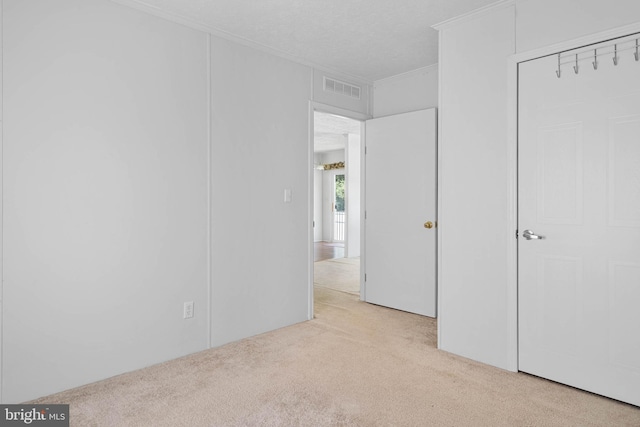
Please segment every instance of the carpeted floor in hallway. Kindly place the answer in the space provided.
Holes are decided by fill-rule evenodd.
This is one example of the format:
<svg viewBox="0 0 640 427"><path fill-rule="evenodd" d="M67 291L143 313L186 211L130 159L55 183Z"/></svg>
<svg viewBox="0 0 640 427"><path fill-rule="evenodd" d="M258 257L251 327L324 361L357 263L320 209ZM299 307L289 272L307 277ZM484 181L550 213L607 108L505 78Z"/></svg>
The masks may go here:
<svg viewBox="0 0 640 427"><path fill-rule="evenodd" d="M314 262L314 285L359 295L360 291L360 258L336 258Z"/></svg>

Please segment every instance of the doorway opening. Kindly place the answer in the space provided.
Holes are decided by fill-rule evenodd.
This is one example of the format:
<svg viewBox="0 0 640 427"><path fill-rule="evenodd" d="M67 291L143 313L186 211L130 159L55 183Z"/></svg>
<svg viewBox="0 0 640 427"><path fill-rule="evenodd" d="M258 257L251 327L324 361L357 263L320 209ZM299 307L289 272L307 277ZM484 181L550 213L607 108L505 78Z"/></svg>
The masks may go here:
<svg viewBox="0 0 640 427"><path fill-rule="evenodd" d="M360 296L360 264L361 178L361 121L343 116L320 111L313 111L313 238L314 242L313 265L313 287L337 291Z"/></svg>

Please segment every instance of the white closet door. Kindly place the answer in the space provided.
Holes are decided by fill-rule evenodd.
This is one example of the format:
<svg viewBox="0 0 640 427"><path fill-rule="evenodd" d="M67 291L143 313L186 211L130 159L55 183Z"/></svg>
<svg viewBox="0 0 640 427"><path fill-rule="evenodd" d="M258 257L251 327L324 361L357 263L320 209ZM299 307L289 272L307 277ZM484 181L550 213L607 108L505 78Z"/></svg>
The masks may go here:
<svg viewBox="0 0 640 427"><path fill-rule="evenodd" d="M435 109L431 109L395 115L366 121L366 210L365 233L366 262L365 301L376 304L432 317L436 317L436 280L435 273L436 251L436 118ZM428 220L433 224L433 228L424 228Z"/></svg>
<svg viewBox="0 0 640 427"><path fill-rule="evenodd" d="M556 78L557 55L521 64L519 71L519 370L640 406L640 66L628 52L615 67L608 58L601 58L598 70L593 70L589 62L583 63L577 75L567 66L561 78ZM523 232L528 229L545 239L524 239Z"/></svg>

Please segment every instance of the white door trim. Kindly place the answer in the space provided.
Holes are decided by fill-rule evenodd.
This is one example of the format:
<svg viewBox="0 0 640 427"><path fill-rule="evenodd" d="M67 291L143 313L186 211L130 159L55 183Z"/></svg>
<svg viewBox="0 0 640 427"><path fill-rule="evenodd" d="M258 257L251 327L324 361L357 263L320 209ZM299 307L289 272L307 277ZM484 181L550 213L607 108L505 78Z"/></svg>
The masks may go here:
<svg viewBox="0 0 640 427"><path fill-rule="evenodd" d="M313 319L314 307L313 282L314 278L314 231L313 233L314 197L314 112L317 111L338 115L360 121L361 125L361 206L364 206L364 189L366 184L364 179L366 166L364 162L364 147L366 143L364 125L365 120L373 118L369 115L313 101L309 101L308 113L309 117L308 152L308 196L307 200L308 224L308 257L307 277L308 285L308 312L307 316L308 320ZM366 255L364 251L364 216L364 209L361 209L360 228L361 226L361 276L360 280L361 286L360 299L363 300L365 291L364 286L364 278L363 273L366 260Z"/></svg>
<svg viewBox="0 0 640 427"><path fill-rule="evenodd" d="M508 175L509 179L507 232L515 238L509 239L507 259L508 267L507 315L508 331L507 368L512 371L518 371L518 280L517 276L518 268L517 241L514 234L518 228L517 215L518 150L518 63L523 62L592 44L635 33L640 31L640 22L628 25L578 38L568 41L512 55L507 60L508 73L507 90L507 105L508 109L507 126L508 135L507 140Z"/></svg>

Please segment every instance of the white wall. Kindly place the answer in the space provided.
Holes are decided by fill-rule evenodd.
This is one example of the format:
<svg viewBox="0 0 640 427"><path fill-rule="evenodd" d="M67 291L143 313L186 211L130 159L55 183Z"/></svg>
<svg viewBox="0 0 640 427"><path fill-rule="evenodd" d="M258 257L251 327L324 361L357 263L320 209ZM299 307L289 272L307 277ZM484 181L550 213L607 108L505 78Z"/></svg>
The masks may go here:
<svg viewBox="0 0 640 427"><path fill-rule="evenodd" d="M503 368L517 369L517 341L514 337L515 323L513 294L517 284L509 277L509 259L515 231L507 228L507 219L514 206L509 201L509 167L515 168L508 154L514 150L508 137L509 118L516 116L516 106L509 104L508 80L514 81L515 75L508 75L508 58L514 53L544 48L579 37L623 26L638 20L640 4L634 0L616 0L608 2L596 0L518 0L499 3L477 15L463 17L440 26L440 37L439 222L439 341L442 349Z"/></svg>
<svg viewBox="0 0 640 427"><path fill-rule="evenodd" d="M23 401L194 352L242 338L307 319L309 299L309 142L308 116L310 99L343 108L349 103L314 91L314 69L257 50L213 37L208 48L209 35L159 17L106 0L4 0L3 15L4 128L3 133L4 275L2 357L2 401ZM195 301L195 318L182 320L184 301ZM356 109L369 110L368 88ZM292 190L292 203L284 203L284 188Z"/></svg>
<svg viewBox="0 0 640 427"><path fill-rule="evenodd" d="M319 70L314 70L313 75L313 99L317 102L364 114L370 114L371 106L370 85L364 82L361 82L348 77ZM354 98L324 90L324 76L356 86L361 88L360 99Z"/></svg>
<svg viewBox="0 0 640 427"><path fill-rule="evenodd" d="M335 150L319 153L320 155L319 159L321 159L321 164L332 164L334 163L345 162L346 157L344 148L339 150ZM346 141L346 136L345 139Z"/></svg>
<svg viewBox="0 0 640 427"><path fill-rule="evenodd" d="M447 27L440 32L440 74L439 191L438 235L439 241L439 340L441 349L500 367L507 367L508 340L507 331L507 285L506 253L509 238L515 238L506 229L507 213L508 169L506 149L507 143L507 56L515 52L514 7L510 6L474 17L460 24Z"/></svg>
<svg viewBox="0 0 640 427"><path fill-rule="evenodd" d="M333 202L332 195L333 182L331 180L335 174L332 171L314 170L314 218L315 222L314 237L315 242L331 240L332 215L331 208ZM343 162L346 160L346 153L344 149L325 152L314 153L314 163L319 165Z"/></svg>
<svg viewBox="0 0 640 427"><path fill-rule="evenodd" d="M347 213L345 257L359 257L361 251L360 247L361 239L360 227L361 205L361 140L360 135L347 134L347 145L345 150L346 166L346 207Z"/></svg>
<svg viewBox="0 0 640 427"><path fill-rule="evenodd" d="M373 82L373 117L380 117L424 109L433 108L438 106L438 68L437 64L406 73Z"/></svg>
<svg viewBox="0 0 640 427"><path fill-rule="evenodd" d="M323 170L314 170L314 242L322 241L323 231ZM317 155L313 157L317 158Z"/></svg>
<svg viewBox="0 0 640 427"><path fill-rule="evenodd" d="M335 170L322 170L322 241L328 242L332 241L333 219L332 204L334 203L333 194L335 176L341 174L345 174L345 169L339 169ZM320 153L321 164L329 164L341 162L345 162L346 158L344 149Z"/></svg>
<svg viewBox="0 0 640 427"><path fill-rule="evenodd" d="M309 244L308 240L309 154L308 106L311 95L312 70L304 66L214 37L212 43L212 161L212 281L212 343L219 345L307 319ZM292 189L292 203L284 203L284 189Z"/></svg>
<svg viewBox="0 0 640 427"><path fill-rule="evenodd" d="M636 22L640 19L640 1L634 0L612 0L608 1L596 0L517 0L516 26L517 30L517 48L520 53L600 32Z"/></svg>
<svg viewBox="0 0 640 427"><path fill-rule="evenodd" d="M4 242L2 377L3 402L17 403L207 348L208 144L207 35L106 1L96 0L7 0L3 1L4 26L4 103L3 175ZM183 321L183 301L195 301L195 318Z"/></svg>
<svg viewBox="0 0 640 427"><path fill-rule="evenodd" d="M345 169L336 169L332 170L325 170L322 177L323 183L323 233L322 240L326 242L331 242L333 237L332 235L334 224L334 216L332 211L335 183L335 179L336 175L345 174Z"/></svg>

